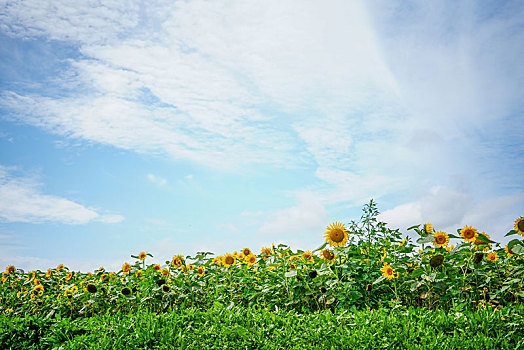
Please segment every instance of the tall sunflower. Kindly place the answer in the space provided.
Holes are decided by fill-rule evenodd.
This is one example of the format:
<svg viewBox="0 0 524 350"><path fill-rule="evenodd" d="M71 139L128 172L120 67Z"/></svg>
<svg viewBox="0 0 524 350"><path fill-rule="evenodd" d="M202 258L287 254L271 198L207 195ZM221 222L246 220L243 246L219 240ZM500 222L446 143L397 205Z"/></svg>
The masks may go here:
<svg viewBox="0 0 524 350"><path fill-rule="evenodd" d="M471 243L475 242L475 241L478 236L477 229L473 227L469 226L465 226L464 228L460 230L460 236L462 236L466 242L470 242Z"/></svg>
<svg viewBox="0 0 524 350"><path fill-rule="evenodd" d="M486 258L487 258L488 261L490 261L494 262L498 260L498 256L497 252L492 252L488 253Z"/></svg>
<svg viewBox="0 0 524 350"><path fill-rule="evenodd" d="M248 256L252 254L250 249L248 248L244 248L242 251L242 253L245 255L243 256Z"/></svg>
<svg viewBox="0 0 524 350"><path fill-rule="evenodd" d="M436 238L435 239L433 242L433 243L437 248L446 247L449 243L449 238L448 234L442 231L439 231L435 233L432 235Z"/></svg>
<svg viewBox="0 0 524 350"><path fill-rule="evenodd" d="M515 221L514 225L516 230L518 234L524 236L524 217L521 217Z"/></svg>
<svg viewBox="0 0 524 350"><path fill-rule="evenodd" d="M127 263L124 263L122 267L122 271L126 274L130 272L131 268L131 265Z"/></svg>
<svg viewBox="0 0 524 350"><path fill-rule="evenodd" d="M428 233L428 235L433 233L434 231L434 230L431 223L427 222L428 223L424 224L424 230L427 235Z"/></svg>
<svg viewBox="0 0 524 350"><path fill-rule="evenodd" d="M139 260L145 260L145 259L147 255L145 252L141 252L138 256Z"/></svg>
<svg viewBox="0 0 524 350"><path fill-rule="evenodd" d="M388 264L384 264L382 268L381 267L382 275L382 276L386 278L388 280L390 280L394 278L398 278L398 273L395 273L394 269Z"/></svg>
<svg viewBox="0 0 524 350"><path fill-rule="evenodd" d="M344 225L338 222L335 222L328 226L325 233L326 241L332 246L344 246L348 239L348 234Z"/></svg>
<svg viewBox="0 0 524 350"><path fill-rule="evenodd" d="M228 253L223 257L222 262L225 267L228 268L231 266L235 265L236 261L236 259L234 255Z"/></svg>

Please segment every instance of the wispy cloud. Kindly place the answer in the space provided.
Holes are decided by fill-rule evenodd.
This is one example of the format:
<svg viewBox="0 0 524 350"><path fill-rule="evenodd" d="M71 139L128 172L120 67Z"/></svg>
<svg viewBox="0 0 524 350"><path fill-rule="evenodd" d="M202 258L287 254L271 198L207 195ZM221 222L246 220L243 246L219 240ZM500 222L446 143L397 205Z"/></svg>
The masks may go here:
<svg viewBox="0 0 524 350"><path fill-rule="evenodd" d="M0 220L6 222L27 222L31 223L54 222L58 222L66 224L85 224L89 222L98 221L106 223L116 223L121 221L125 218L119 215L104 215L73 201L63 198L43 193L41 189L42 185L33 179L26 177L15 177L10 174L10 169L0 165Z"/></svg>
<svg viewBox="0 0 524 350"><path fill-rule="evenodd" d="M160 176L152 174L147 174L147 179L152 183L158 186L162 187L167 185L167 180L164 178Z"/></svg>

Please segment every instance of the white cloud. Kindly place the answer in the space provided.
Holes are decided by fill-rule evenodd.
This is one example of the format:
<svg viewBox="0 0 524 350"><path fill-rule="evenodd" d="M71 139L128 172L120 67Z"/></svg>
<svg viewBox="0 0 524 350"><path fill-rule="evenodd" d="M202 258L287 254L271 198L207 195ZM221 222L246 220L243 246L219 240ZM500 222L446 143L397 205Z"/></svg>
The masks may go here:
<svg viewBox="0 0 524 350"><path fill-rule="evenodd" d="M156 185L161 187L167 185L167 181L165 178L152 174L147 174L147 177L149 181Z"/></svg>
<svg viewBox="0 0 524 350"><path fill-rule="evenodd" d="M518 205L524 198L524 193L518 193L511 195L486 198L480 198L460 189L452 189L444 187L435 187L426 193L419 196L416 201L401 204L380 214L379 218L393 228L399 228L404 232L408 227L429 222L438 230L454 233L466 225L472 226L491 235L491 237L500 242L505 240L504 236L511 228L515 219L519 216Z"/></svg>
<svg viewBox="0 0 524 350"><path fill-rule="evenodd" d="M326 224L327 216L327 212L320 200L314 193L305 192L297 193L298 205L277 211L269 214L265 222L262 223L258 231L263 234L277 234L281 235L281 239L288 239L297 234L305 236L308 233L321 230Z"/></svg>
<svg viewBox="0 0 524 350"><path fill-rule="evenodd" d="M41 185L31 178L18 177L14 177L9 173L9 169L4 167L0 166L0 220L6 222L24 222L37 223L53 221L68 224L84 224L94 221L99 221L107 223L116 223L122 221L123 217L119 215L101 215L94 210L67 199L42 193L40 189Z"/></svg>

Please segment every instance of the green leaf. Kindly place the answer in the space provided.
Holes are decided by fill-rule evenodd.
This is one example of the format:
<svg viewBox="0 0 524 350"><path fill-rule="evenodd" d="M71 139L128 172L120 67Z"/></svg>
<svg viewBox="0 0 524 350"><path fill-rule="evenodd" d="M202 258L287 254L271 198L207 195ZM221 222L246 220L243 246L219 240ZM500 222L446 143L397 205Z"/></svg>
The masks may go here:
<svg viewBox="0 0 524 350"><path fill-rule="evenodd" d="M315 252L316 252L323 249L327 246L328 243L326 241L325 243L321 245L321 246L314 250L312 251Z"/></svg>
<svg viewBox="0 0 524 350"><path fill-rule="evenodd" d="M416 243L421 244L430 243L434 241L436 239L433 236L429 235L428 236L417 239Z"/></svg>
<svg viewBox="0 0 524 350"><path fill-rule="evenodd" d="M505 236L505 237L508 236L517 234L517 231L516 230L512 230L508 232Z"/></svg>
<svg viewBox="0 0 524 350"><path fill-rule="evenodd" d="M420 225L421 224L413 226L412 226L406 229L408 230L408 231L419 227Z"/></svg>
<svg viewBox="0 0 524 350"><path fill-rule="evenodd" d="M381 275L378 279L373 282L373 285L379 283L383 281L386 277L382 276Z"/></svg>
<svg viewBox="0 0 524 350"><path fill-rule="evenodd" d="M285 273L285 277L289 277L287 278L293 277L297 275L297 271L293 269L294 270L289 271Z"/></svg>

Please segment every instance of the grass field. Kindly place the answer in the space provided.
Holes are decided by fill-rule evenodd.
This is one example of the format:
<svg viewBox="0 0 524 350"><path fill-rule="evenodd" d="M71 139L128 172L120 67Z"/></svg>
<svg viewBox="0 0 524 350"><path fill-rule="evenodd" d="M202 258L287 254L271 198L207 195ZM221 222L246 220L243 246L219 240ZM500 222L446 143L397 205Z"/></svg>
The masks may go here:
<svg viewBox="0 0 524 350"><path fill-rule="evenodd" d="M303 314L294 311L274 310L270 311L254 308L217 306L206 311L195 309L176 310L171 312L158 314L144 311L128 314L116 313L76 319L56 317L51 319L36 316L18 317L0 316L0 341L3 349L134 349L176 348L185 349L377 349L524 349L524 308L505 308L501 310L486 309L478 310L430 310L419 308L405 308L333 312L327 311Z"/></svg>

